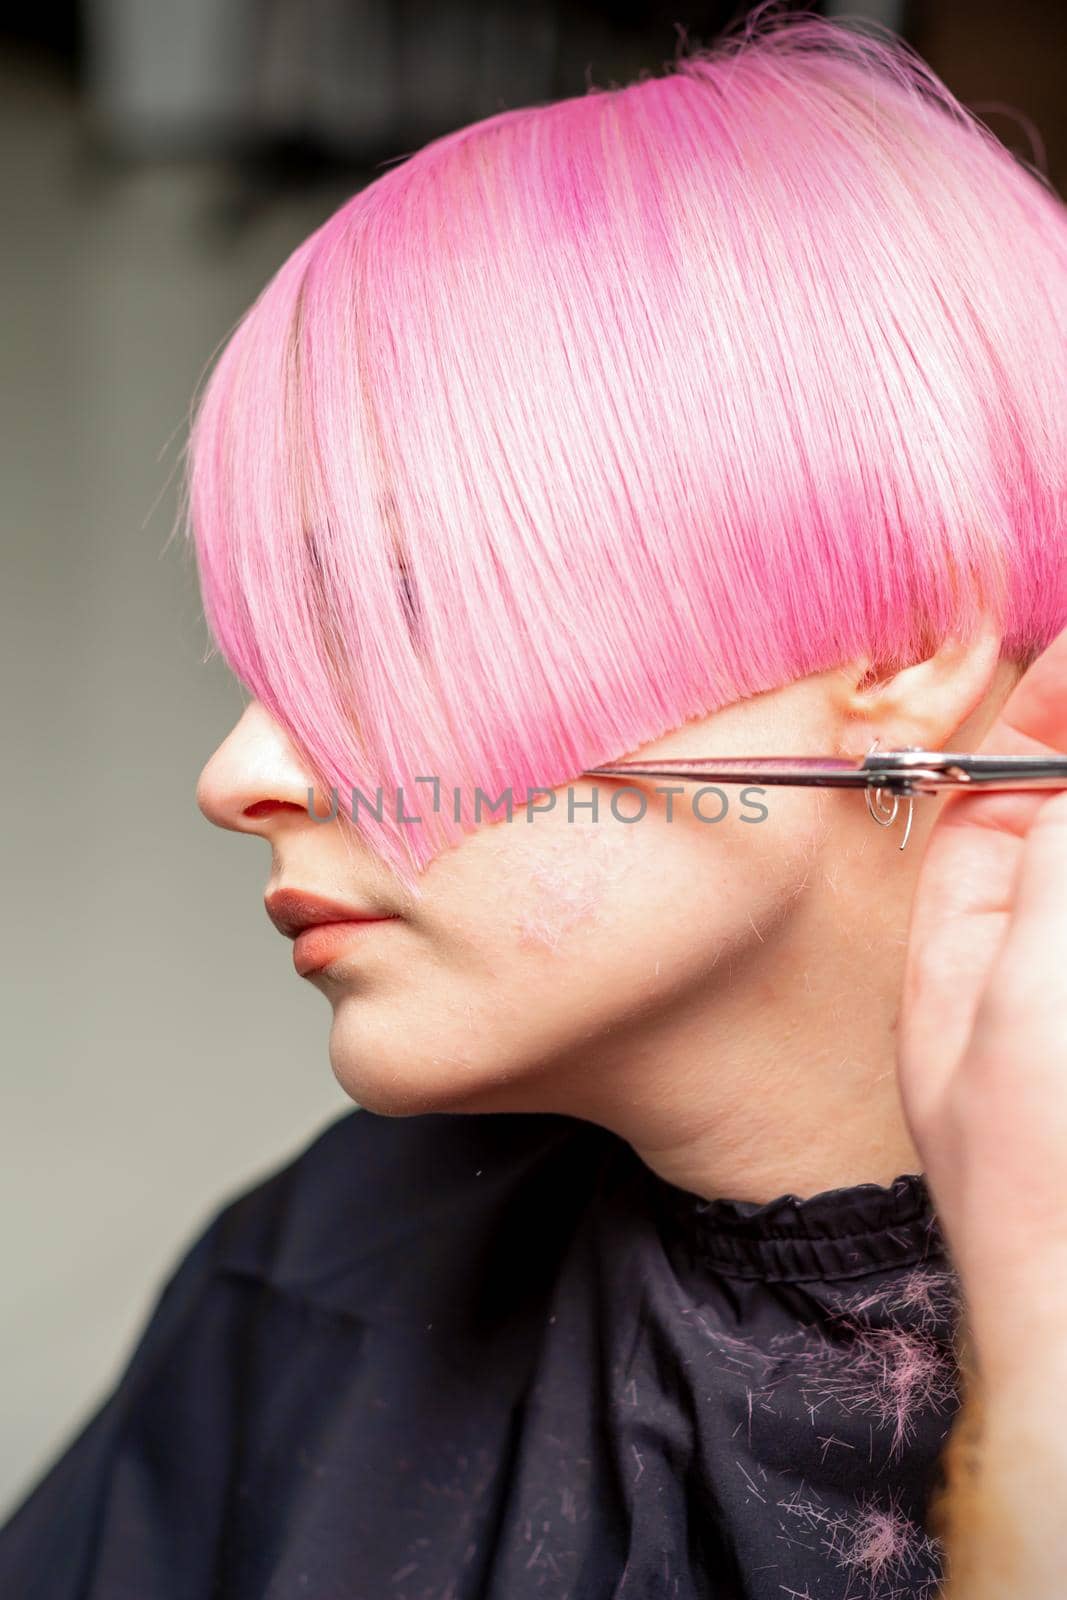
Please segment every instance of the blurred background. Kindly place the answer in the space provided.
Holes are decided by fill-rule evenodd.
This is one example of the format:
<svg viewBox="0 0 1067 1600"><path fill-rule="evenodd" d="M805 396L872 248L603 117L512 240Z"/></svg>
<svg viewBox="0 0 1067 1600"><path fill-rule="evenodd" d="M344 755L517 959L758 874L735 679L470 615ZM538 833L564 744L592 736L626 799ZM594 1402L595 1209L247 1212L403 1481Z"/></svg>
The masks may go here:
<svg viewBox="0 0 1067 1600"><path fill-rule="evenodd" d="M2 610L5 766L3 1032L0 1042L0 1221L5 1272L0 1400L0 1518L105 1397L175 1259L221 1203L299 1151L322 1125L352 1109L328 1067L329 1004L299 978L261 906L270 857L262 843L217 832L197 812L193 793L200 767L243 709L244 696L208 648L192 565L173 529L189 406L220 343L287 254L357 188L430 138L495 111L626 82L673 59L680 37L707 44L746 7L654 0L44 0L0 6L0 197L7 241L2 257ZM888 24L915 45L959 97L1063 192L1067 151L1067 8L1053 0L856 0L806 9Z"/></svg>

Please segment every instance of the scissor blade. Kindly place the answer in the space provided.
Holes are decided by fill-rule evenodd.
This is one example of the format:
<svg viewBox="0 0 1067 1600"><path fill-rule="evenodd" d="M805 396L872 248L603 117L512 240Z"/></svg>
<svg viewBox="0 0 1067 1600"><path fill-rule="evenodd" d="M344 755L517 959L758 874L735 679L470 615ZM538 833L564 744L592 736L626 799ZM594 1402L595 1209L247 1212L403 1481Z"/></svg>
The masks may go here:
<svg viewBox="0 0 1067 1600"><path fill-rule="evenodd" d="M710 782L864 787L868 781L861 764L845 759L813 757L762 757L713 759L679 758L654 762L628 761L606 764L585 772L585 776L697 778Z"/></svg>

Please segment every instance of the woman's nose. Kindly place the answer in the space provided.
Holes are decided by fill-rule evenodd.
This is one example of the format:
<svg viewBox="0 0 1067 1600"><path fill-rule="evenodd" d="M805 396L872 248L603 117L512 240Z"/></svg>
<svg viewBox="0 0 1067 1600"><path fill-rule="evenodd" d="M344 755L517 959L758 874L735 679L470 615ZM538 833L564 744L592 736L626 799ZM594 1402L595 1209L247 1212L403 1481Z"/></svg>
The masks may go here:
<svg viewBox="0 0 1067 1600"><path fill-rule="evenodd" d="M284 731L258 700L250 702L236 724L202 769L196 789L197 804L209 821L222 828L267 836L272 822L282 811L307 813L308 793L314 782Z"/></svg>

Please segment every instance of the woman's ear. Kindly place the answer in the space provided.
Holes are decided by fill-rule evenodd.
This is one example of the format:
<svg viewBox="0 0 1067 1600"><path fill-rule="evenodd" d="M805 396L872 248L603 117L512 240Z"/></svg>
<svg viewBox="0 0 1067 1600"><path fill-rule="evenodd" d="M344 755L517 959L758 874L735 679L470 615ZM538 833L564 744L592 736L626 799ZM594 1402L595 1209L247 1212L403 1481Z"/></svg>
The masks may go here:
<svg viewBox="0 0 1067 1600"><path fill-rule="evenodd" d="M930 749L951 748L951 741L975 713L981 712L988 725L999 711L999 700L985 709L993 690L1009 692L1012 680L1010 663L1000 663L1001 634L1000 628L987 614L979 631L967 642L953 637L944 641L928 658L895 672L882 673L869 656L856 658L837 674L834 693L841 726L841 749L850 756L863 757L876 739L882 749L915 746ZM981 733L971 728L963 744Z"/></svg>

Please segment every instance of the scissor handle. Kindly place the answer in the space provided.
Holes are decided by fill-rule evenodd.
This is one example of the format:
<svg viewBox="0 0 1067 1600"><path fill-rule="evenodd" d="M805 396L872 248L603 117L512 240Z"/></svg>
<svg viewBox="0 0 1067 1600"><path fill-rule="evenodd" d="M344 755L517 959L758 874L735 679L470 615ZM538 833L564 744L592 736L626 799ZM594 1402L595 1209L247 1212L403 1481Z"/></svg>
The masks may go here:
<svg viewBox="0 0 1067 1600"><path fill-rule="evenodd" d="M987 790L1012 790L1026 788L1067 788L1067 758L1053 759L974 754L958 752L933 752L914 747L901 750L875 753L865 759L860 770L867 773L867 787L881 787L898 794L932 793L944 788L978 787Z"/></svg>

